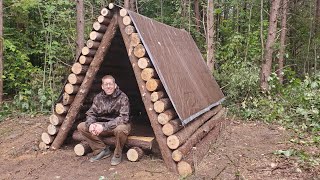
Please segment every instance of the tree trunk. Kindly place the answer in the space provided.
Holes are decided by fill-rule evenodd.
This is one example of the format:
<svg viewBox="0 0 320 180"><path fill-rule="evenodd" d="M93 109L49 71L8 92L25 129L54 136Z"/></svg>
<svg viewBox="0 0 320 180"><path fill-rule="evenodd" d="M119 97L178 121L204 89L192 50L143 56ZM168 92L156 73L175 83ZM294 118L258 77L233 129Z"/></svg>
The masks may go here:
<svg viewBox="0 0 320 180"><path fill-rule="evenodd" d="M3 1L1 0L0 3L0 108L3 102L3 77L2 79L3 73L3 51L4 47L3 46L4 44L3 39L4 41L3 34Z"/></svg>
<svg viewBox="0 0 320 180"><path fill-rule="evenodd" d="M130 0L124 0L124 8L126 9L130 9Z"/></svg>
<svg viewBox="0 0 320 180"><path fill-rule="evenodd" d="M316 0L316 4L315 19L315 33L316 37L320 37L316 35L319 34L320 17L320 0Z"/></svg>
<svg viewBox="0 0 320 180"><path fill-rule="evenodd" d="M101 44L90 66L83 82L81 85L80 90L77 94L72 105L70 109L70 113L68 113L63 123L60 128L59 132L57 136L52 144L51 149L58 149L63 143L66 138L69 131L73 125L75 118L77 114L80 110L83 102L89 91L89 88L92 84L95 76L104 58L103 58L106 54L110 47L111 43L111 41L114 37L116 33L117 27L118 29L117 15L114 15L108 28L107 31L103 37Z"/></svg>
<svg viewBox="0 0 320 180"><path fill-rule="evenodd" d="M208 0L207 18L207 65L211 73L212 72L214 71L215 57L215 51L214 34L214 1L212 0Z"/></svg>
<svg viewBox="0 0 320 180"><path fill-rule="evenodd" d="M77 43L76 52L76 59L77 61L81 53L81 51L84 46L84 26L85 28L84 22L85 24L84 17L84 1L82 0L76 0L76 4L77 18L77 36L76 45Z"/></svg>
<svg viewBox="0 0 320 180"><path fill-rule="evenodd" d="M199 4L199 0L195 0L194 3L195 21L196 19L196 28L199 34L200 32L200 15Z"/></svg>
<svg viewBox="0 0 320 180"><path fill-rule="evenodd" d="M268 80L269 76L270 78L272 63L273 45L275 44L275 40L277 29L277 16L280 5L280 0L272 0L272 6L271 4L269 23L268 35L265 50L263 61L261 68L260 77L260 87L263 92L264 92L268 91L269 87Z"/></svg>
<svg viewBox="0 0 320 180"><path fill-rule="evenodd" d="M280 50L279 54L278 67L277 73L279 80L280 84L283 84L283 70L284 62L285 46L287 28L286 27L287 22L288 0L283 0L282 7L282 11L281 28L280 45Z"/></svg>

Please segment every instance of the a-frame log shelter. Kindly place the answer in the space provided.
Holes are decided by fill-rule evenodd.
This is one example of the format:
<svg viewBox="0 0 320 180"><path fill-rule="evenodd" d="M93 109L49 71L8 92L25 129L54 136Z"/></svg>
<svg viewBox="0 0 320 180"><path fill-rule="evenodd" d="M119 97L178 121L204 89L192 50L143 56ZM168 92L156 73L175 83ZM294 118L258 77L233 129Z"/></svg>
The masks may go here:
<svg viewBox="0 0 320 180"><path fill-rule="evenodd" d="M215 80L206 65L199 50L189 33L183 30L174 28L117 6L111 3L108 7L101 10L101 14L93 25L93 29L79 59L72 67L72 72L68 77L68 82L65 86L63 95L55 107L55 111L50 117L50 124L47 132L42 134L41 146L56 149L60 148L64 141L74 130L77 124L85 119L85 113L91 105L94 95L101 91L101 78L108 73L114 76L121 90L127 94L130 100L132 112L133 122L138 124L142 122L150 126L144 126L145 132L151 131L157 142L163 159L168 169L173 172L177 172L181 175L188 175L192 173L194 168L194 157L199 162L210 148L210 144L218 136L221 123L224 119L225 110L221 106L224 96ZM144 143L139 143L137 136L128 139L128 146L139 146L144 149L151 148L152 144ZM113 139L106 139L106 143L114 143ZM72 136L78 137L75 131Z"/></svg>

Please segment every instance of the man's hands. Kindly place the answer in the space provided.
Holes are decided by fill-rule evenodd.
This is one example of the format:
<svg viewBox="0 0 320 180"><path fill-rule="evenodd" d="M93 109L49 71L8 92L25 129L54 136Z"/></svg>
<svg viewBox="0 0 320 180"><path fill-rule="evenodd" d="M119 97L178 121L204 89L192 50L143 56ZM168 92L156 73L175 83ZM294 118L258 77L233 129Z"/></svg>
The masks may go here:
<svg viewBox="0 0 320 180"><path fill-rule="evenodd" d="M97 123L94 123L90 125L89 128L89 132L94 135L96 136L100 136L99 135L103 130L103 126L101 124Z"/></svg>

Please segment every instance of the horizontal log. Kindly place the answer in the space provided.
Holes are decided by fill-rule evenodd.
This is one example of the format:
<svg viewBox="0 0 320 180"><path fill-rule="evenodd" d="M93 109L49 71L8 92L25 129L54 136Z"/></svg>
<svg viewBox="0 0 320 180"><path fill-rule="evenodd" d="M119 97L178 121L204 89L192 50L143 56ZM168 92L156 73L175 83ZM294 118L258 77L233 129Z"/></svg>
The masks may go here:
<svg viewBox="0 0 320 180"><path fill-rule="evenodd" d="M39 145L39 149L43 151L47 150L47 148L48 150L50 146L43 142L40 142Z"/></svg>
<svg viewBox="0 0 320 180"><path fill-rule="evenodd" d="M83 47L82 50L82 55L92 57L96 54L96 49L91 49L88 47Z"/></svg>
<svg viewBox="0 0 320 180"><path fill-rule="evenodd" d="M77 156L83 156L91 152L92 152L92 150L87 142L83 141L85 142L82 142L78 144L74 147L74 151Z"/></svg>
<svg viewBox="0 0 320 180"><path fill-rule="evenodd" d="M84 65L88 65L92 62L93 58L94 57L82 56L84 55L80 56L79 61L79 63Z"/></svg>
<svg viewBox="0 0 320 180"><path fill-rule="evenodd" d="M139 59L138 62L138 66L140 69L144 69L150 67L152 67L152 64L149 58L143 57Z"/></svg>
<svg viewBox="0 0 320 180"><path fill-rule="evenodd" d="M71 106L66 106L61 103L57 103L55 107L55 112L59 115L66 114L68 111L70 107Z"/></svg>
<svg viewBox="0 0 320 180"><path fill-rule="evenodd" d="M109 2L108 7L110 10L114 8L115 7L114 3L110 3Z"/></svg>
<svg viewBox="0 0 320 180"><path fill-rule="evenodd" d="M128 147L139 147L145 150L151 150L153 147L155 139L154 137L133 136L132 136L128 136L128 138L125 145ZM103 137L102 139L105 144L110 145L115 145L116 140L114 136L110 137ZM77 141L84 141L86 140L79 131L75 131L72 136L73 139Z"/></svg>
<svg viewBox="0 0 320 180"><path fill-rule="evenodd" d="M127 25L131 25L132 23L132 21L130 17L128 16L124 16L123 19L123 24L127 26Z"/></svg>
<svg viewBox="0 0 320 180"><path fill-rule="evenodd" d="M65 92L64 94L63 92L62 104L64 105L68 105L72 104L73 100L74 102L75 95L71 95Z"/></svg>
<svg viewBox="0 0 320 180"><path fill-rule="evenodd" d="M125 32L127 35L131 35L131 34L136 32L136 30L134 26L130 25L128 25L127 27L126 25Z"/></svg>
<svg viewBox="0 0 320 180"><path fill-rule="evenodd" d="M146 68L142 70L141 74L141 78L145 81L147 81L152 78L155 79L159 78L158 77L157 73L156 72L153 68Z"/></svg>
<svg viewBox="0 0 320 180"><path fill-rule="evenodd" d="M149 79L146 83L146 89L151 92L158 90L160 90L163 86L160 80L158 79Z"/></svg>
<svg viewBox="0 0 320 180"><path fill-rule="evenodd" d="M135 48L134 46L134 51L133 51L135 56L138 58L141 58L145 56L146 55L146 51L143 45L142 44L138 44Z"/></svg>
<svg viewBox="0 0 320 180"><path fill-rule="evenodd" d="M130 36L130 46L131 46L135 47L141 43L141 41L140 37L138 33L132 33Z"/></svg>
<svg viewBox="0 0 320 180"><path fill-rule="evenodd" d="M224 120L224 116L225 115L221 114L225 112L222 109L218 114L214 116L203 125L199 128L197 129L195 133L190 136L188 140L180 147L174 151L173 150L172 157L176 162L182 161L180 160L189 153L195 145L203 139L208 133L219 125L220 125L223 120Z"/></svg>
<svg viewBox="0 0 320 180"><path fill-rule="evenodd" d="M175 119L171 120L162 127L162 132L167 136L173 135L173 134L177 132L181 129L183 128L182 124L180 119Z"/></svg>
<svg viewBox="0 0 320 180"><path fill-rule="evenodd" d="M56 114L52 114L49 118L51 124L54 125L61 125L65 118L65 116Z"/></svg>
<svg viewBox="0 0 320 180"><path fill-rule="evenodd" d="M123 8L123 9L120 10L120 16L123 17L127 16L128 15L128 11L127 10Z"/></svg>
<svg viewBox="0 0 320 180"><path fill-rule="evenodd" d="M142 149L138 147L133 147L128 150L126 155L127 155L128 160L132 162L136 162L140 160L143 157L144 153Z"/></svg>
<svg viewBox="0 0 320 180"><path fill-rule="evenodd" d="M155 102L161 99L162 98L163 98L167 97L166 93L163 91L158 91L151 93L151 96L150 97L152 102Z"/></svg>
<svg viewBox="0 0 320 180"><path fill-rule="evenodd" d="M51 124L49 124L47 128L47 131L49 135L54 135L58 133L59 129L59 127Z"/></svg>
<svg viewBox="0 0 320 180"><path fill-rule="evenodd" d="M98 22L106 26L108 26L111 20L107 17L103 17L105 16L100 15L97 20L98 20Z"/></svg>
<svg viewBox="0 0 320 180"><path fill-rule="evenodd" d="M75 84L81 84L83 82L84 78L84 76L83 75L79 75L72 73L68 76L68 81L69 83L74 85Z"/></svg>
<svg viewBox="0 0 320 180"><path fill-rule="evenodd" d="M86 42L86 46L91 49L98 49L101 43L102 42L96 41L94 41L90 39Z"/></svg>
<svg viewBox="0 0 320 180"><path fill-rule="evenodd" d="M79 90L80 86L78 85L73 85L69 83L68 82L65 86L65 88L64 88L66 93L71 94L76 94Z"/></svg>
<svg viewBox="0 0 320 180"><path fill-rule="evenodd" d="M163 98L159 100L154 103L154 109L157 113L161 113L168 109L172 107L172 106L171 102L169 98Z"/></svg>
<svg viewBox="0 0 320 180"><path fill-rule="evenodd" d="M215 110L210 111L202 116L198 119L196 119L191 123L186 125L186 127L180 131L175 134L168 137L167 140L167 144L170 149L176 149L183 144L199 129L204 129L205 127L210 125L210 127L214 126L214 123L215 121L223 116L225 112L224 109L220 109L219 111L213 111ZM208 121L209 120L213 115L215 120L211 121ZM205 124L203 123L208 122L210 124ZM207 133L207 129L205 129L206 131Z"/></svg>
<svg viewBox="0 0 320 180"><path fill-rule="evenodd" d="M112 12L106 8L103 8L100 12L102 16L110 18L112 17Z"/></svg>
<svg viewBox="0 0 320 180"><path fill-rule="evenodd" d="M214 143L219 135L221 129L221 125L217 125L214 129L209 132L201 141L196 144L188 154L184 157L183 158L177 165L179 175L181 175L183 177L190 175L193 173L195 162L197 162L197 164L202 161L202 160L211 148L211 144ZM219 123L222 124L221 122Z"/></svg>
<svg viewBox="0 0 320 180"><path fill-rule="evenodd" d="M80 64L81 63L74 63L71 69L73 73L77 75L84 74L87 72L89 66Z"/></svg>
<svg viewBox="0 0 320 180"><path fill-rule="evenodd" d="M104 33L106 31L107 27L106 25L102 24L101 24L98 22L94 22L93 27L94 30L98 32Z"/></svg>
<svg viewBox="0 0 320 180"><path fill-rule="evenodd" d="M43 132L45 133L42 133L41 137L42 141L46 144L49 144L53 142L54 138L54 136L48 135L50 134Z"/></svg>
<svg viewBox="0 0 320 180"><path fill-rule="evenodd" d="M94 41L101 41L104 34L103 33L95 32L97 31L92 31L89 36L90 36L90 39Z"/></svg>
<svg viewBox="0 0 320 180"><path fill-rule="evenodd" d="M173 109L169 109L164 112L159 114L158 117L158 122L163 125L167 123L174 118L178 116L177 115L176 111L172 108Z"/></svg>

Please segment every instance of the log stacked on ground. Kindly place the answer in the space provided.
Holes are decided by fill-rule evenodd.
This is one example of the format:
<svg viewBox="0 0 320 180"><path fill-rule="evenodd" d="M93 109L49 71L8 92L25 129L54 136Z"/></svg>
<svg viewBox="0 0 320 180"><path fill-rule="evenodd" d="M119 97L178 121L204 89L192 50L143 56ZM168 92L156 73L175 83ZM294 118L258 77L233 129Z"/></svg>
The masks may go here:
<svg viewBox="0 0 320 180"><path fill-rule="evenodd" d="M77 156L83 156L91 152L92 152L92 150L87 142L84 141L78 144L74 147L74 151Z"/></svg>
<svg viewBox="0 0 320 180"><path fill-rule="evenodd" d="M127 156L128 160L132 162L136 162L140 160L143 157L144 153L142 149L138 147L134 147L130 148L127 152Z"/></svg>
<svg viewBox="0 0 320 180"><path fill-rule="evenodd" d="M179 131L183 127L180 119L173 119L175 120L171 120L162 127L162 132L167 136L173 135L175 133Z"/></svg>

